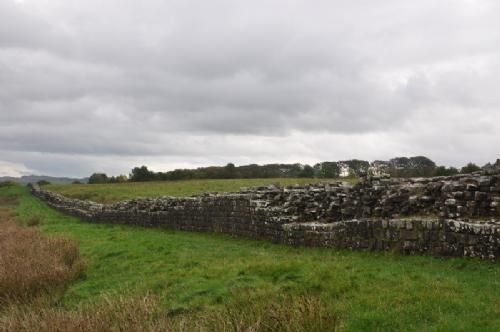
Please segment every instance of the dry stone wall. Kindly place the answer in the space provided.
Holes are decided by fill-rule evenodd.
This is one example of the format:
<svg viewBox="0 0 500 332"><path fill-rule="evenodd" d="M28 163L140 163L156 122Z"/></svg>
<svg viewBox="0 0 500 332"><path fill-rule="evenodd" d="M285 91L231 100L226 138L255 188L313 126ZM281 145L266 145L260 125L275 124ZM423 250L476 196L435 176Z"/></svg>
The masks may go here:
<svg viewBox="0 0 500 332"><path fill-rule="evenodd" d="M272 185L263 187L243 188L237 193L209 193L186 198L163 197L155 198L140 198L109 205L68 198L32 185L32 193L54 208L91 222L130 224L152 227L161 227L180 230L223 233L293 245L316 246L372 250L388 250L411 254L429 254L443 256L469 256L500 260L500 169L494 169L486 172L455 176L418 179L394 179L378 177L367 177L353 185L339 182L302 186L281 187Z"/></svg>

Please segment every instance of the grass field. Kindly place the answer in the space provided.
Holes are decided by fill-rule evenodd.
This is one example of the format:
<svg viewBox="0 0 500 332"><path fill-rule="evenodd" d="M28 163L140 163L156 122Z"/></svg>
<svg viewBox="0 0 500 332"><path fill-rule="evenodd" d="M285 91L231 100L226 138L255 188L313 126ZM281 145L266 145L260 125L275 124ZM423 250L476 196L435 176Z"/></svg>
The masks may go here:
<svg viewBox="0 0 500 332"><path fill-rule="evenodd" d="M48 185L43 188L74 198L85 199L103 203L109 203L137 197L154 197L166 195L169 196L188 196L205 192L233 192L238 191L242 187L246 187L273 184L287 185L302 184L306 184L330 181L341 181L338 179L321 179L299 178L270 178L265 179L238 179L216 180L193 180L150 182L134 182L119 184L66 185ZM352 179L342 179L342 181L347 181L352 182L356 180Z"/></svg>
<svg viewBox="0 0 500 332"><path fill-rule="evenodd" d="M500 265L472 259L452 259L446 260L429 257L403 256L387 253L378 253L312 248L295 248L258 241L240 239L218 234L204 234L141 228L128 226L88 224L50 209L45 204L30 195L25 187L0 188L0 196L17 197L19 203L16 209L19 220L30 220L34 215L41 219L40 228L45 235L65 234L76 240L87 266L85 276L71 284L57 306L71 308L100 299L104 294L108 297L153 295L157 296L162 307L172 315L184 316L224 307L244 308L248 299L263 303L283 295L298 296L311 295L319 298L339 317L341 330L350 331L500 331ZM146 189L150 184L132 184L133 189L120 194L120 189L127 186L49 186L67 195L70 190L75 196L81 190L93 197L108 195L114 199L131 197L136 194L177 195L193 193L203 189L200 184L190 186L154 183L152 188ZM249 184L209 181L202 186L213 191Z"/></svg>

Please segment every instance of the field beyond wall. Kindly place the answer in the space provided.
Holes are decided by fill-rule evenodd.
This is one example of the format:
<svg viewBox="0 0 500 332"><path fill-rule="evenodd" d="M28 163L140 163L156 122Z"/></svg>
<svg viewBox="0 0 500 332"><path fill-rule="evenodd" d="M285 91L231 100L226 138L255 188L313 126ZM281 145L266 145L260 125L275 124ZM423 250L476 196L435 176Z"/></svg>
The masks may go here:
<svg viewBox="0 0 500 332"><path fill-rule="evenodd" d="M0 197L9 197L18 204L12 207L20 222L28 222L35 217L40 223L39 228L45 236L64 235L76 241L87 267L83 276L69 285L55 306L64 310L74 310L90 303L100 303L115 299L151 295L158 299L157 306L170 317L178 317L190 320L209 312L217 312L219 321L234 314L235 310L247 317L253 317L251 311L256 305L280 312L282 307L293 307L295 299L319 299L323 305L318 308L333 314L321 317L335 317L337 329L351 331L500 331L500 265L474 259L456 258L447 260L430 257L406 256L377 252L357 252L320 248L297 248L260 241L247 240L219 234L204 234L116 225L101 225L86 223L53 210L30 194L27 188L15 186L0 189ZM140 196L184 196L206 191L235 191L241 186L261 185L277 182L275 178L254 180L217 180L89 185L48 186L44 188L70 196L108 202ZM283 184L297 183L296 179L279 180ZM302 183L308 183L312 179L301 179Z"/></svg>
<svg viewBox="0 0 500 332"><path fill-rule="evenodd" d="M222 179L216 180L212 179L196 180L164 181L140 182L131 182L116 184L46 185L43 188L72 198L85 199L101 203L112 203L117 201L141 197L149 197L168 196L183 197L206 192L235 192L239 191L241 187L248 187L273 184L277 184L284 186L299 184L310 184L322 182L337 181L355 182L356 180L351 178L333 179L301 178L267 178L265 179Z"/></svg>

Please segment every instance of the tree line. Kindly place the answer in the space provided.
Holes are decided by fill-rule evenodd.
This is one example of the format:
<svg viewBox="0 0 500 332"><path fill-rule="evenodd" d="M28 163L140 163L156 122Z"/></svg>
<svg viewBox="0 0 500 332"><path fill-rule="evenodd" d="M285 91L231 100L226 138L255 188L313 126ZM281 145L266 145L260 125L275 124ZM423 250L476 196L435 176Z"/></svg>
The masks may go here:
<svg viewBox="0 0 500 332"><path fill-rule="evenodd" d="M154 181L165 181L199 179L271 178L323 178L356 177L362 176L370 172L381 174L388 174L393 177L414 177L447 176L463 173L470 173L482 169L474 163L469 163L460 169L452 167L438 166L430 159L424 156L416 156L414 157L402 157L394 158L388 161L375 161L371 163L367 161L355 159L343 161L327 161L311 165L297 163L293 164L273 164L259 165L255 164L236 166L231 162L224 166L212 166L193 169L177 169L165 172L156 172L149 169L145 166L134 167L128 176L122 175L109 177L104 173L95 173L90 176L89 183L94 184ZM482 167L491 167L490 163Z"/></svg>

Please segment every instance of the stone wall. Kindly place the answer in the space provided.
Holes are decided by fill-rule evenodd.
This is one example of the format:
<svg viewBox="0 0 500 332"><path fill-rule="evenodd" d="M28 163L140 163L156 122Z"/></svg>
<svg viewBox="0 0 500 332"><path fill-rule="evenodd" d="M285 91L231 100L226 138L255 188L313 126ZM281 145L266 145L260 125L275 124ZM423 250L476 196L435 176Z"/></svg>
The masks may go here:
<svg viewBox="0 0 500 332"><path fill-rule="evenodd" d="M162 197L156 198L140 198L108 205L68 198L39 188L35 185L31 187L33 194L57 209L91 222L131 224L201 232L217 232L294 245L317 246L373 250L388 250L411 254L419 253L446 256L473 256L495 260L500 259L500 170L456 176L419 179L392 179L376 177L365 178L355 185L337 182L314 185L285 187L271 186L251 188L243 188L237 193L211 193L185 198Z"/></svg>

